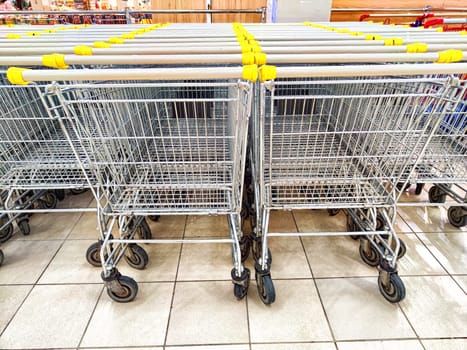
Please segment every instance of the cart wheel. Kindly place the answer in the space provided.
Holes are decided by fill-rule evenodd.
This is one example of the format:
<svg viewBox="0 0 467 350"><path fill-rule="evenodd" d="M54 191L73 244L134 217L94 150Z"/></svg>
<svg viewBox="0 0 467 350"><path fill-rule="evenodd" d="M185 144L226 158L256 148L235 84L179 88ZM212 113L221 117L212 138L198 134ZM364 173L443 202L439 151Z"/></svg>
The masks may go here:
<svg viewBox="0 0 467 350"><path fill-rule="evenodd" d="M417 183L416 186L415 193L416 195L420 195L421 194L424 187L424 183Z"/></svg>
<svg viewBox="0 0 467 350"><path fill-rule="evenodd" d="M357 227L354 222L354 220L349 216L351 215L347 215L347 231L352 232L357 231ZM354 240L358 240L360 237L360 235L350 235L350 237Z"/></svg>
<svg viewBox="0 0 467 350"><path fill-rule="evenodd" d="M62 201L65 197L65 190L63 189L55 189L54 191L56 196L58 200Z"/></svg>
<svg viewBox="0 0 467 350"><path fill-rule="evenodd" d="M18 222L18 226L22 234L26 236L30 234L31 233L30 224L29 226L29 221L26 217L25 219L23 219Z"/></svg>
<svg viewBox="0 0 467 350"><path fill-rule="evenodd" d="M262 302L267 305L272 304L275 300L275 291L273 283L270 275L269 274L265 275L261 275L257 273L256 272L255 277L259 296Z"/></svg>
<svg viewBox="0 0 467 350"><path fill-rule="evenodd" d="M233 277L234 289L234 296L239 300L243 299L247 294L249 288L250 278L250 270L246 268L245 268L243 273L241 277L238 279ZM234 276L234 269L232 272L232 276Z"/></svg>
<svg viewBox="0 0 467 350"><path fill-rule="evenodd" d="M124 257L126 262L132 267L139 270L143 270L147 265L149 261L149 259L148 255L145 250L141 247L135 244L132 244L128 246L127 250L128 254L127 253Z"/></svg>
<svg viewBox="0 0 467 350"><path fill-rule="evenodd" d="M49 191L38 201L40 209L52 209L56 208L57 204L57 197L54 192Z"/></svg>
<svg viewBox="0 0 467 350"><path fill-rule="evenodd" d="M400 244L400 248L398 254L398 259L402 258L404 255L405 257L405 255L407 251L407 247L404 241L400 239L399 240Z"/></svg>
<svg viewBox="0 0 467 350"><path fill-rule="evenodd" d="M385 228L385 221L382 215L378 211L376 218L376 231L383 231Z"/></svg>
<svg viewBox="0 0 467 350"><path fill-rule="evenodd" d="M369 244L369 251L365 251L363 247L364 241L366 240L361 240L360 247L359 245L359 250L360 256L363 261L370 266L375 267L379 265L381 260L381 257L377 249L371 244Z"/></svg>
<svg viewBox="0 0 467 350"><path fill-rule="evenodd" d="M89 264L93 266L98 267L102 266L102 265L100 257L101 241L100 243L99 241L94 243L89 246L86 252L86 259Z"/></svg>
<svg viewBox="0 0 467 350"><path fill-rule="evenodd" d="M447 195L440 187L436 186L432 186L428 192L429 200L432 203L443 203L446 201L446 197Z"/></svg>
<svg viewBox="0 0 467 350"><path fill-rule="evenodd" d="M397 273L390 273L389 283L386 287L383 283L383 278L380 272L378 279L378 286L381 293L386 300L392 303L397 303L404 299L406 292L405 287L401 279Z"/></svg>
<svg viewBox="0 0 467 350"><path fill-rule="evenodd" d="M160 217L160 215L149 215L148 217L151 221L155 222L159 221Z"/></svg>
<svg viewBox="0 0 467 350"><path fill-rule="evenodd" d="M70 189L70 192L74 195L78 195L83 193L87 191L88 190L84 188L80 189L78 189L74 188L76 189Z"/></svg>
<svg viewBox="0 0 467 350"><path fill-rule="evenodd" d="M140 238L141 239L152 239L152 233L150 228L146 220L144 219L143 219L140 224L137 228L137 234Z"/></svg>
<svg viewBox="0 0 467 350"><path fill-rule="evenodd" d="M118 292L112 291L111 287L107 287L107 293L111 299L115 300L114 301L123 303L130 302L135 299L138 291L138 286L135 280L130 277L121 275L116 280L122 288L122 290Z"/></svg>
<svg viewBox="0 0 467 350"><path fill-rule="evenodd" d="M0 266L3 264L4 260L4 254L2 250L0 250Z"/></svg>
<svg viewBox="0 0 467 350"><path fill-rule="evenodd" d="M0 232L0 243L1 243L5 242L11 238L14 230L13 228L13 224L11 223L8 224L8 225L3 228ZM0 220L0 226L4 226L4 223L8 222L8 218L6 217L2 217Z"/></svg>
<svg viewBox="0 0 467 350"><path fill-rule="evenodd" d="M251 246L251 239L249 236L245 235L244 235L239 242L240 243L241 257L241 261L243 262L248 258Z"/></svg>
<svg viewBox="0 0 467 350"><path fill-rule="evenodd" d="M327 209L329 216L333 216L337 215L340 211L340 209Z"/></svg>
<svg viewBox="0 0 467 350"><path fill-rule="evenodd" d="M450 207L448 210L448 219L451 224L452 225L458 228L462 227L467 225L467 215L465 210L461 207Z"/></svg>

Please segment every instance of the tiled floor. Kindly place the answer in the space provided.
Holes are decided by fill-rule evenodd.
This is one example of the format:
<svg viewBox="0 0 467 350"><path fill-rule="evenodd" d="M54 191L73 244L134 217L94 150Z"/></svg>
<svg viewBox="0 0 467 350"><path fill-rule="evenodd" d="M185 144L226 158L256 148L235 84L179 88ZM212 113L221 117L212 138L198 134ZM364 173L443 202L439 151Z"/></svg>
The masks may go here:
<svg viewBox="0 0 467 350"><path fill-rule="evenodd" d="M16 235L1 247L7 257L0 271L0 349L93 349L248 350L354 350L442 350L467 350L467 229L457 229L447 223L445 208L401 208L396 226L408 247L407 255L400 261L399 270L407 289L407 298L399 304L390 304L383 299L378 290L376 280L377 272L360 261L357 242L345 237L278 237L270 239L273 258L272 272L277 295L276 302L270 306L263 305L258 297L253 276L248 297L240 301L234 299L230 277L231 263L230 246L223 244L184 244L144 245L151 262L144 271L133 270L122 261L120 271L138 281L139 292L136 300L128 304L115 303L107 296L100 279L100 270L85 263L84 252L97 236L95 214L86 213L34 215L31 219L31 236ZM226 237L229 231L224 217L184 217L163 217L151 226L154 236L169 238L194 237ZM272 214L270 229L277 232L291 232L317 230L331 231L345 229L345 218L342 213L330 218L325 211L276 212ZM91 202L89 193L65 199L88 207ZM250 256L246 264L253 272L253 262Z"/></svg>

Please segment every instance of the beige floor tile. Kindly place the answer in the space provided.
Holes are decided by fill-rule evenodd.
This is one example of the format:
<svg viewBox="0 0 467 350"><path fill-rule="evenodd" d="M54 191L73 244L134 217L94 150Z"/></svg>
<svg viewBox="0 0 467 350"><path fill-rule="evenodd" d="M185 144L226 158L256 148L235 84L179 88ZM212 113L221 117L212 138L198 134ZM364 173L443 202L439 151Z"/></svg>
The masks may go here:
<svg viewBox="0 0 467 350"><path fill-rule="evenodd" d="M400 304L408 318L420 338L448 337L467 337L467 328L465 327L467 319L467 298L461 288L449 276L429 277L407 277L403 279L407 290L407 296Z"/></svg>
<svg viewBox="0 0 467 350"><path fill-rule="evenodd" d="M308 258L309 259L314 277L328 277L377 276L378 273L376 269L365 264L360 257L359 252L359 240L353 240L347 236L330 236L326 237L304 237L302 238Z"/></svg>
<svg viewBox="0 0 467 350"><path fill-rule="evenodd" d="M398 212L405 221L411 228L415 232L467 232L467 227L457 228L450 224L447 217L447 212L445 208L435 207L406 207L398 209Z"/></svg>
<svg viewBox="0 0 467 350"><path fill-rule="evenodd" d="M77 346L91 314L102 288L100 285L55 285L53 286L35 286L26 300L2 335L0 342L0 348L4 349L15 348L64 348Z"/></svg>
<svg viewBox="0 0 467 350"><path fill-rule="evenodd" d="M467 232L465 233L431 233L419 234L420 238L431 252L438 260L441 265L451 274L467 274Z"/></svg>
<svg viewBox="0 0 467 350"><path fill-rule="evenodd" d="M427 340L422 340L422 342L425 348L425 350L463 350L467 349L467 339L465 338L463 339L449 339Z"/></svg>
<svg viewBox="0 0 467 350"><path fill-rule="evenodd" d="M193 215L188 217L185 232L185 237L230 237L227 218L227 215L210 216L201 216Z"/></svg>
<svg viewBox="0 0 467 350"><path fill-rule="evenodd" d="M407 247L407 252L405 256L398 261L399 275L433 275L446 274L446 272L420 240L415 234L399 234L399 238L403 240Z"/></svg>
<svg viewBox="0 0 467 350"><path fill-rule="evenodd" d="M304 250L299 237L271 237L269 240L269 245L273 259L273 262L271 267L271 271L273 278L278 279L305 278L311 278L312 276ZM252 263L252 271L254 271L254 266Z"/></svg>
<svg viewBox="0 0 467 350"><path fill-rule="evenodd" d="M379 292L376 278L348 278L346 279L329 279L317 281L319 292L336 339L342 340L406 338L416 337L407 320L398 305L388 303Z"/></svg>
<svg viewBox="0 0 467 350"><path fill-rule="evenodd" d="M467 292L467 275L463 275L465 276L454 276L454 278L464 291L466 294Z"/></svg>
<svg viewBox="0 0 467 350"><path fill-rule="evenodd" d="M166 347L167 350L249 350L250 348L248 344L244 344L246 345L215 345L209 346L211 345L193 346L186 346L180 347L176 346L172 347Z"/></svg>
<svg viewBox="0 0 467 350"><path fill-rule="evenodd" d="M177 282L174 298L167 338L167 345L188 345L248 343L248 330L245 300L239 301L233 296L233 286L231 282Z"/></svg>
<svg viewBox="0 0 467 350"><path fill-rule="evenodd" d="M22 285L24 286L0 286L0 296L2 312L0 312L0 334L13 316L33 286L28 285L28 286Z"/></svg>
<svg viewBox="0 0 467 350"><path fill-rule="evenodd" d="M81 213L51 213L41 214L43 213L34 214L29 220L31 234L25 236L17 230L13 238L15 240L61 240L65 239L78 221Z"/></svg>
<svg viewBox="0 0 467 350"><path fill-rule="evenodd" d="M315 286L312 280L275 280L274 283L276 294L276 299L274 303L268 306L263 304L259 299L255 284L251 285L248 300L248 306L250 325L251 341L255 343L266 342L295 342L318 341L328 341L332 340L329 328L324 315Z"/></svg>
<svg viewBox="0 0 467 350"><path fill-rule="evenodd" d="M336 350L334 343L284 343L282 344L252 344L252 350Z"/></svg>
<svg viewBox="0 0 467 350"><path fill-rule="evenodd" d="M294 210L293 214L299 230L301 232L340 232L346 231L346 217L342 210L336 216L329 216L327 210Z"/></svg>
<svg viewBox="0 0 467 350"><path fill-rule="evenodd" d="M59 248L62 242L58 241L23 241L16 240L5 243L2 247L5 257L3 264L0 269L0 284L32 284L36 282Z"/></svg>
<svg viewBox="0 0 467 350"><path fill-rule="evenodd" d="M411 228L402 217L398 214L396 218L396 221L394 225L395 231L398 233L413 233L412 229Z"/></svg>
<svg viewBox="0 0 467 350"><path fill-rule="evenodd" d="M182 252L178 276L178 280L230 280L231 272L233 265L230 244L185 244L182 249Z"/></svg>
<svg viewBox="0 0 467 350"><path fill-rule="evenodd" d="M337 345L339 350L424 350L423 346L422 346L418 340L381 340L379 341L350 342L338 342Z"/></svg>
<svg viewBox="0 0 467 350"><path fill-rule="evenodd" d="M163 345L169 315L171 298L173 289L173 283L140 283L137 298L130 303L118 303L110 299L106 291L102 294L82 341L81 346L86 347L150 346L158 346Z"/></svg>
<svg viewBox="0 0 467 350"><path fill-rule="evenodd" d="M119 271L124 275L130 276L138 282L176 281L175 279L180 252L181 246L180 244L139 244L147 253L149 257L149 262L147 266L144 270L138 270L129 266L123 258L118 265Z"/></svg>
<svg viewBox="0 0 467 350"><path fill-rule="evenodd" d="M292 211L274 210L270 213L269 228L269 232L297 232L297 229Z"/></svg>
<svg viewBox="0 0 467 350"><path fill-rule="evenodd" d="M162 215L157 222L153 222L148 218L146 219L151 229L154 238L179 238L183 237L186 221L187 220L186 216L174 215L170 216L166 215Z"/></svg>
<svg viewBox="0 0 467 350"><path fill-rule="evenodd" d="M425 203L429 201L428 198L428 193L427 191L431 185L426 184L423 190L422 191L419 195L415 194L416 185L411 185L411 187L406 191L404 191L400 199L400 202L407 202L414 203L418 202Z"/></svg>
<svg viewBox="0 0 467 350"><path fill-rule="evenodd" d="M69 240L65 242L43 274L38 283L43 284L79 283L102 283L100 276L101 269L92 266L86 261L85 254L88 247L96 241L90 240Z"/></svg>
<svg viewBox="0 0 467 350"><path fill-rule="evenodd" d="M99 236L97 220L97 214L92 212L86 212L88 213L83 213L78 222L69 234L68 239L78 239L97 240Z"/></svg>
<svg viewBox="0 0 467 350"><path fill-rule="evenodd" d="M163 350L163 347L120 347L114 347L96 348L91 348L85 347L87 348L80 347L80 349L91 350Z"/></svg>

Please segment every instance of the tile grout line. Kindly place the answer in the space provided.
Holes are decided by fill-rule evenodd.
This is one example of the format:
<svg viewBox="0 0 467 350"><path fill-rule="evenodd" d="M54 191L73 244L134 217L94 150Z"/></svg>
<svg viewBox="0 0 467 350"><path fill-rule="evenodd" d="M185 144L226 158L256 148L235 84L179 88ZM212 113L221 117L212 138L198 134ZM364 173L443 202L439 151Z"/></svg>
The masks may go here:
<svg viewBox="0 0 467 350"><path fill-rule="evenodd" d="M98 305L104 291L105 287L106 286L102 286L101 290L98 296L92 311L87 322L79 341L77 347L77 349L80 349L81 344L88 329L90 324Z"/></svg>
<svg viewBox="0 0 467 350"><path fill-rule="evenodd" d="M178 276L181 262L181 258L184 244L182 242L180 245L179 255L176 272L175 275L173 288L170 305L169 312L165 334L164 341L162 347L164 349L166 349L167 345L168 334L173 306L174 301ZM186 230L188 222L188 215L185 215L185 220L183 233L182 238L183 239L185 238Z"/></svg>
<svg viewBox="0 0 467 350"><path fill-rule="evenodd" d="M313 271L301 236L299 236L300 243L302 248L312 277L311 280L312 280L316 290L323 312L324 313L330 334L331 334L333 343L336 349L338 349L336 339L329 319L320 294L317 283L314 277ZM298 233L300 232L295 216L293 210L291 213L295 227Z"/></svg>

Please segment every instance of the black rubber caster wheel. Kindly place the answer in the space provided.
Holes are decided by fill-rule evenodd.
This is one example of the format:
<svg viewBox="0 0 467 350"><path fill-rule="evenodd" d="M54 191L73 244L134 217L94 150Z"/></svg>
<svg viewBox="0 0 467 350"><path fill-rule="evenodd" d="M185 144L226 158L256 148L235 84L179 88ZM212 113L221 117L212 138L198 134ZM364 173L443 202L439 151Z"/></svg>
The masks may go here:
<svg viewBox="0 0 467 350"><path fill-rule="evenodd" d="M350 215L347 215L347 231L349 232L353 232L360 231L359 229ZM353 240L357 240L362 236L358 235L350 235L350 236Z"/></svg>
<svg viewBox="0 0 467 350"><path fill-rule="evenodd" d="M400 278L397 273L390 273L389 283L385 286L383 283L383 276L380 274L378 278L378 286L381 293L386 300L392 303L396 303L401 301L405 298L406 292L405 286ZM381 273L386 273L385 271Z"/></svg>
<svg viewBox="0 0 467 350"><path fill-rule="evenodd" d="M385 230L385 221L383 216L378 211L376 218L376 231L381 231Z"/></svg>
<svg viewBox="0 0 467 350"><path fill-rule="evenodd" d="M370 266L375 267L379 265L381 261L381 257L377 249L371 244L369 244L368 251L365 251L363 245L367 243L363 239L359 247L359 253L361 258L364 262Z"/></svg>
<svg viewBox="0 0 467 350"><path fill-rule="evenodd" d="M117 302L124 303L130 302L134 300L137 295L138 291L138 286L135 280L130 277L126 276L120 275L115 282L119 283L121 287L120 290L116 291L113 290L109 287L107 287L107 293L111 299Z"/></svg>
<svg viewBox="0 0 467 350"><path fill-rule="evenodd" d="M244 262L248 258L251 247L251 238L248 236L244 235L239 241L241 253L241 261Z"/></svg>
<svg viewBox="0 0 467 350"><path fill-rule="evenodd" d="M256 272L255 277L259 296L262 302L267 305L272 304L275 300L275 290L270 274L262 275Z"/></svg>
<svg viewBox="0 0 467 350"><path fill-rule="evenodd" d="M340 209L327 209L329 216L336 216L340 211Z"/></svg>
<svg viewBox="0 0 467 350"><path fill-rule="evenodd" d="M428 192L429 200L432 203L443 203L447 200L446 199L447 194L441 188L436 186L432 186Z"/></svg>
<svg viewBox="0 0 467 350"><path fill-rule="evenodd" d="M400 246L398 254L398 259L402 258L404 255L405 257L405 255L407 251L407 247L404 241L400 239L399 238Z"/></svg>
<svg viewBox="0 0 467 350"><path fill-rule="evenodd" d="M149 259L148 255L145 250L141 247L135 244L131 244L127 247L127 251L124 257L126 262L132 267L139 270L143 270L147 265L149 261Z"/></svg>
<svg viewBox="0 0 467 350"><path fill-rule="evenodd" d="M416 195L420 195L421 194L424 187L424 183L418 183L416 184L415 193Z"/></svg>
<svg viewBox="0 0 467 350"><path fill-rule="evenodd" d="M86 189L82 188L84 189L70 189L70 193L72 193L74 195L78 195L86 192L88 190Z"/></svg>
<svg viewBox="0 0 467 350"><path fill-rule="evenodd" d="M137 232L136 233L140 238L141 239L152 239L152 233L150 228L146 220L143 219L137 228Z"/></svg>
<svg viewBox="0 0 467 350"><path fill-rule="evenodd" d="M89 246L86 252L86 259L89 264L93 266L98 267L102 266L100 257L101 241L100 243L99 241L94 243Z"/></svg>
<svg viewBox="0 0 467 350"><path fill-rule="evenodd" d="M156 222L158 222L160 218L160 215L149 215L148 217L151 221Z"/></svg>
<svg viewBox="0 0 467 350"><path fill-rule="evenodd" d="M31 232L29 221L27 218L24 218L17 223L20 230L22 234L26 236L30 234Z"/></svg>
<svg viewBox="0 0 467 350"><path fill-rule="evenodd" d="M65 196L65 190L63 189L55 189L54 191L57 198L57 199L61 201L64 200Z"/></svg>
<svg viewBox="0 0 467 350"><path fill-rule="evenodd" d="M13 225L14 224L10 223L4 227L3 228L0 232L0 243L6 242L7 241L12 237L14 229L13 230ZM8 221L8 219L7 217L3 217L1 218L0 219L0 226L4 226Z"/></svg>
<svg viewBox="0 0 467 350"><path fill-rule="evenodd" d="M48 191L45 195L38 200L39 206L39 208L44 209L52 209L56 208L58 200L57 197L54 192Z"/></svg>
<svg viewBox="0 0 467 350"><path fill-rule="evenodd" d="M248 292L250 280L250 270L245 268L241 277L237 279L238 278L234 276L235 271L233 269L232 274L232 275L234 286L233 293L234 291L234 296L239 300L243 299L247 294Z"/></svg>
<svg viewBox="0 0 467 350"><path fill-rule="evenodd" d="M460 207L450 207L448 210L447 215L448 213L448 219L451 225L455 226L455 227L459 228L463 227L467 225L467 213L464 208Z"/></svg>
<svg viewBox="0 0 467 350"><path fill-rule="evenodd" d="M3 264L4 260L4 254L2 250L0 250L0 266Z"/></svg>

